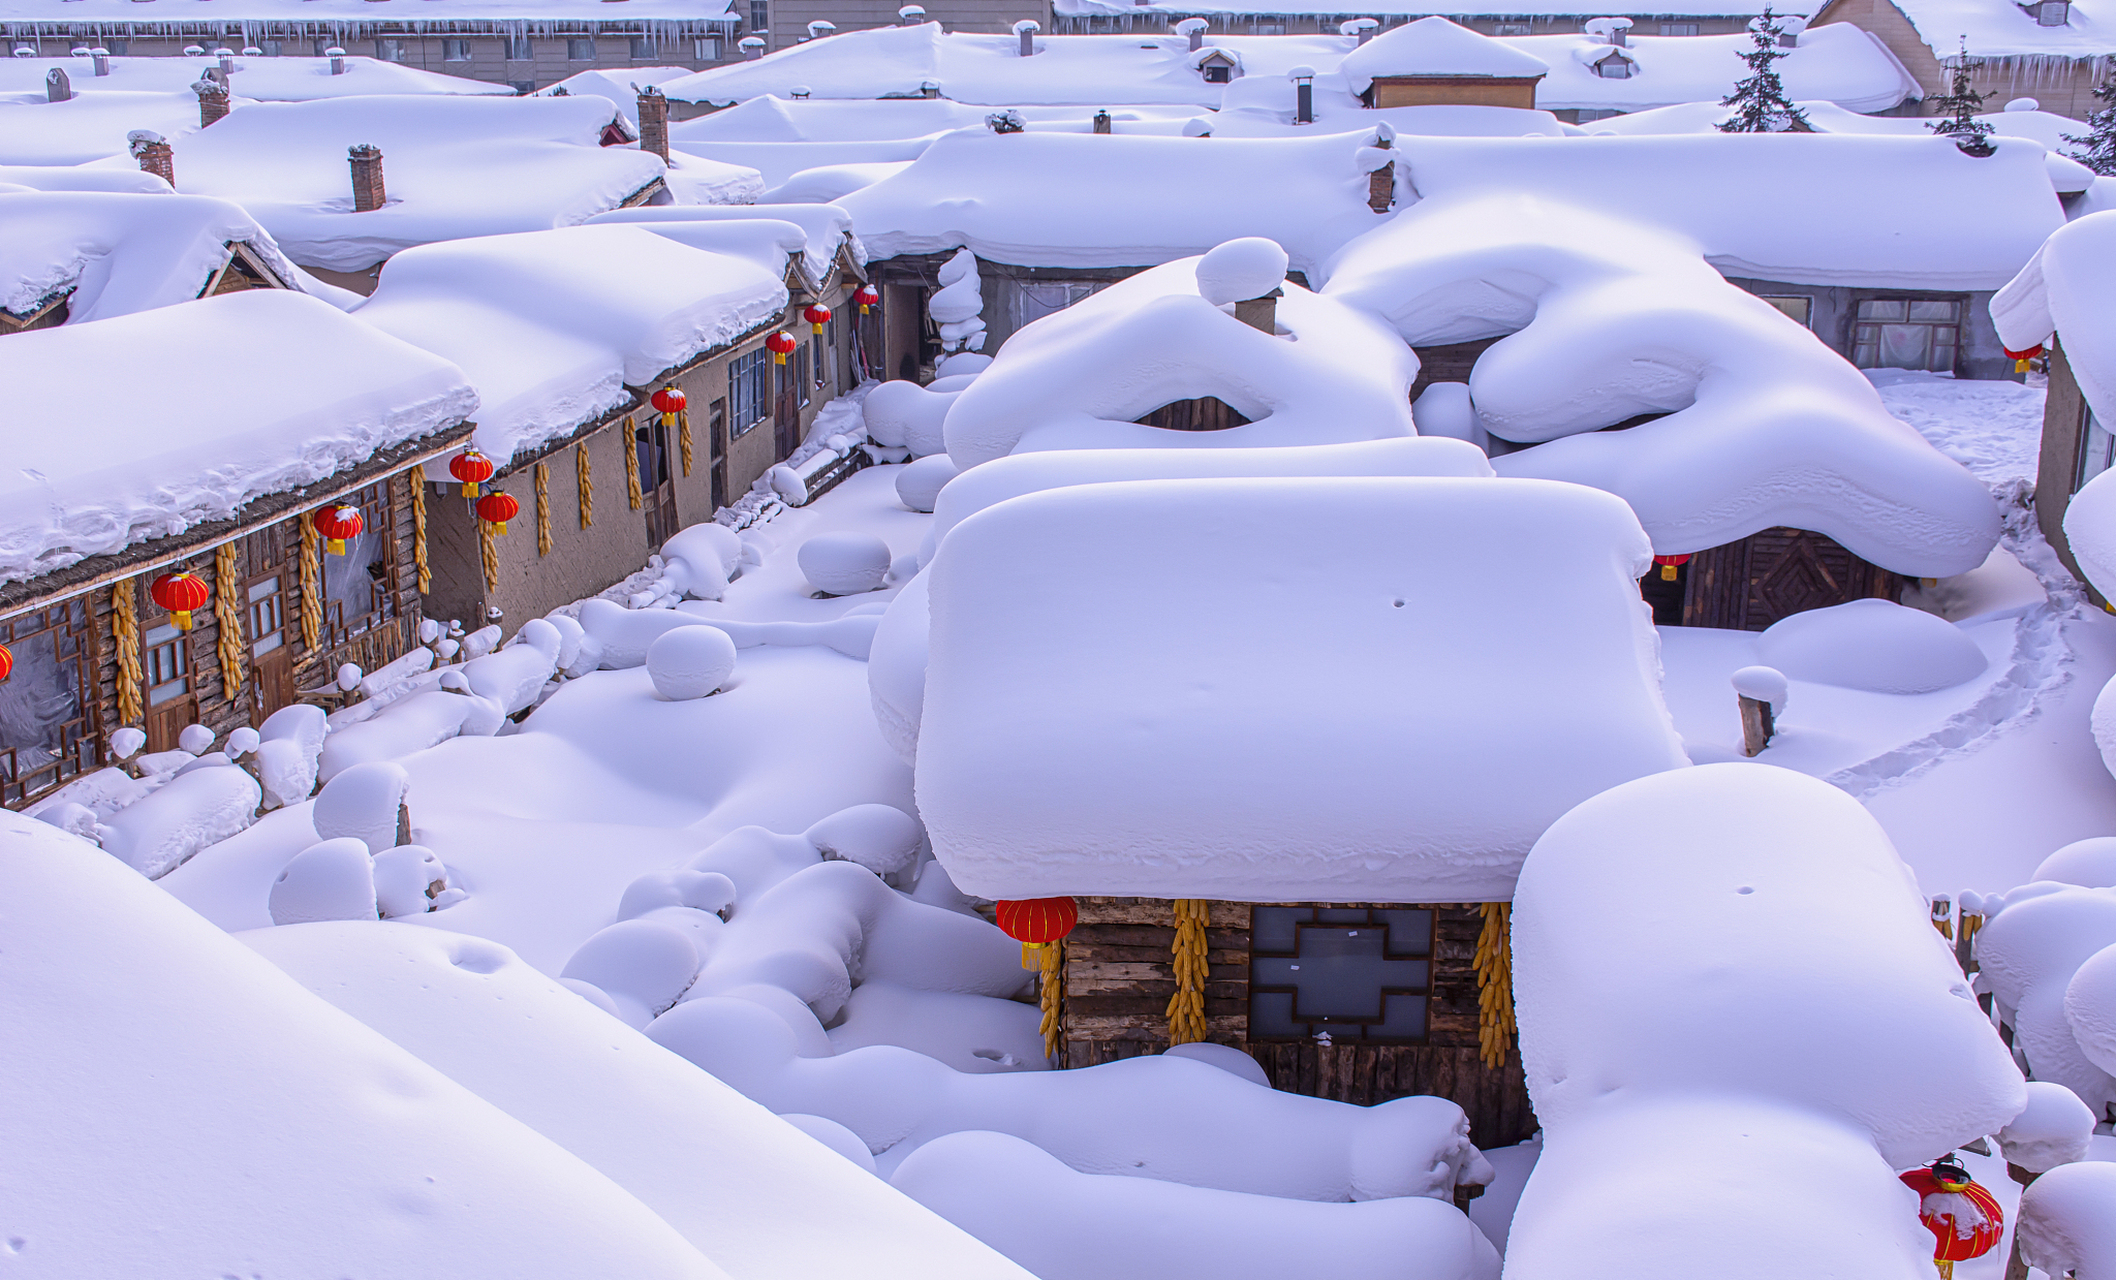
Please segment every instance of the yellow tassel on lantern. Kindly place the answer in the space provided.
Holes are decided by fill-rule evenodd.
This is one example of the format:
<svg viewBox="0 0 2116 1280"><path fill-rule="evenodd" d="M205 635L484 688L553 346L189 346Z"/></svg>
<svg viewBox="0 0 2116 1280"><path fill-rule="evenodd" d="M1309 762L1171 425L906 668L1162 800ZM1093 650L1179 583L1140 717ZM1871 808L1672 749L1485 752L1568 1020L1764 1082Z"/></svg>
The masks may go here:
<svg viewBox="0 0 2116 1280"><path fill-rule="evenodd" d="M461 487L462 496L466 498L475 498L480 496L480 486L478 482L464 482Z"/></svg>
<svg viewBox="0 0 2116 1280"><path fill-rule="evenodd" d="M191 612L187 610L177 610L171 612L170 616L173 624L179 631L187 632L192 629L192 623Z"/></svg>
<svg viewBox="0 0 2116 1280"><path fill-rule="evenodd" d="M1022 946L1021 955L1021 962L1023 970L1038 971L1042 968L1042 953L1046 949L1044 944L1024 942Z"/></svg>
<svg viewBox="0 0 2116 1280"><path fill-rule="evenodd" d="M2015 360L2015 371L2018 373L2025 373L2029 371L2030 367L2030 360L2023 358Z"/></svg>
<svg viewBox="0 0 2116 1280"><path fill-rule="evenodd" d="M660 414L660 419L661 425L665 428L669 428L675 426L677 421L677 415L673 412Z"/></svg>
<svg viewBox="0 0 2116 1280"><path fill-rule="evenodd" d="M492 522L494 534L504 536L507 531L507 522L503 521Z"/></svg>
<svg viewBox="0 0 2116 1280"><path fill-rule="evenodd" d="M787 354L774 352L774 364L782 366L787 363Z"/></svg>
<svg viewBox="0 0 2116 1280"><path fill-rule="evenodd" d="M1678 577L1678 571L1677 566L1670 564L1660 565L1660 578L1664 581L1676 581Z"/></svg>
<svg viewBox="0 0 2116 1280"><path fill-rule="evenodd" d="M345 542L341 539L332 538L326 540L326 548L327 554L336 555L345 555Z"/></svg>

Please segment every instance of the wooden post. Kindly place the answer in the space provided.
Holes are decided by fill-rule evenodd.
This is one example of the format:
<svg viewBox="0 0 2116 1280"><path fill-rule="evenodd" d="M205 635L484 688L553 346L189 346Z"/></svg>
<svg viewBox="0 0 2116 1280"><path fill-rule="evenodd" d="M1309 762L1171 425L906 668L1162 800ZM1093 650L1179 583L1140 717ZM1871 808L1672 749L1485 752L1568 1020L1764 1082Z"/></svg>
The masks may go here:
<svg viewBox="0 0 2116 1280"><path fill-rule="evenodd" d="M1954 932L1952 924L1953 908L1951 899L1945 896L1939 896L1932 899L1930 905L1930 918L1934 928L1945 939L1953 942Z"/></svg>
<svg viewBox="0 0 2116 1280"><path fill-rule="evenodd" d="M1774 716L1770 702L1739 694L1739 703L1744 742L1743 755L1750 757L1758 755L1769 743L1775 732Z"/></svg>
<svg viewBox="0 0 2116 1280"><path fill-rule="evenodd" d="M2019 1234L2018 1211L2016 1211L2011 1249L2005 1273L2005 1280L2028 1280L2029 1267L2023 1255ZM2006 1168L2010 1177L2025 1190L2039 1175L2009 1161Z"/></svg>

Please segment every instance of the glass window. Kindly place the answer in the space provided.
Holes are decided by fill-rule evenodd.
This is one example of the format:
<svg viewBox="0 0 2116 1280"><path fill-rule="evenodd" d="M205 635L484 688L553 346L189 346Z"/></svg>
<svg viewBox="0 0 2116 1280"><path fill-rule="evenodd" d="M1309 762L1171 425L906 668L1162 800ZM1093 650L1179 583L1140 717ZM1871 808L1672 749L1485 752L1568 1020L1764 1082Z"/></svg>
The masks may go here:
<svg viewBox="0 0 2116 1280"><path fill-rule="evenodd" d="M770 353L761 347L753 351L736 357L729 364L730 437L739 437L766 419L770 413L772 365Z"/></svg>
<svg viewBox="0 0 2116 1280"><path fill-rule="evenodd" d="M1036 320L1065 309L1097 291L1102 284L1087 282L1047 281L1011 279L1012 290L1007 294L1012 330L1017 331Z"/></svg>
<svg viewBox="0 0 2116 1280"><path fill-rule="evenodd" d="M722 41L718 36L695 39L693 59L697 61L719 61L722 57Z"/></svg>
<svg viewBox="0 0 2116 1280"><path fill-rule="evenodd" d="M750 0L748 27L754 33L765 33L769 26L769 14L767 0Z"/></svg>
<svg viewBox="0 0 2116 1280"><path fill-rule="evenodd" d="M1495 25L1495 34L1504 37L1514 37L1531 35L1531 25L1526 23L1500 23Z"/></svg>
<svg viewBox="0 0 2116 1280"><path fill-rule="evenodd" d="M467 62L471 60L470 42L466 39L443 39L443 62Z"/></svg>
<svg viewBox="0 0 2116 1280"><path fill-rule="evenodd" d="M402 61L404 56L403 40L394 38L379 38L374 41L376 60L394 62Z"/></svg>
<svg viewBox="0 0 2116 1280"><path fill-rule="evenodd" d="M334 646L395 615L394 598L389 591L391 548L389 510L383 485L364 487L344 500L359 507L364 523L361 532L347 541L342 555L321 554L323 571L325 647Z"/></svg>
<svg viewBox="0 0 2116 1280"><path fill-rule="evenodd" d="M2116 434L2112 434L2100 421L2091 408L2084 408L2080 436L2080 454L2073 491L2076 492L2088 482L2116 464Z"/></svg>
<svg viewBox="0 0 2116 1280"><path fill-rule="evenodd" d="M0 799L13 804L100 764L95 701L92 693L93 667L86 661L88 608L78 600L17 615L0 624L0 641L8 645L15 659L12 673L0 686Z"/></svg>
<svg viewBox="0 0 2116 1280"><path fill-rule="evenodd" d="M506 56L509 61L532 61L534 57L533 46L530 39L516 36L506 38Z"/></svg>
<svg viewBox="0 0 2116 1280"><path fill-rule="evenodd" d="M594 38L572 38L567 40L568 60L576 62L592 62L597 58Z"/></svg>
<svg viewBox="0 0 2116 1280"><path fill-rule="evenodd" d="M652 38L634 36L629 38L629 57L634 60L651 60L658 56L658 50Z"/></svg>
<svg viewBox="0 0 2116 1280"><path fill-rule="evenodd" d="M1423 908L1319 908L1258 906L1252 912L1250 1039L1257 1040L1308 1040L1327 1034L1333 1043L1401 1043L1425 1038L1433 935L1433 912Z"/></svg>
<svg viewBox="0 0 2116 1280"><path fill-rule="evenodd" d="M810 403L812 385L810 371L811 363L809 346L798 347L793 360L792 374L799 405L804 407Z"/></svg>
<svg viewBox="0 0 2116 1280"><path fill-rule="evenodd" d="M1684 37L1695 36L1699 34L1699 24L1692 22L1687 23L1679 22L1662 22L1659 28L1659 35L1666 37Z"/></svg>
<svg viewBox="0 0 2116 1280"><path fill-rule="evenodd" d="M1762 296L1762 300L1770 304L1803 326L1809 326L1811 321L1812 297L1796 296Z"/></svg>
<svg viewBox="0 0 2116 1280"><path fill-rule="evenodd" d="M157 706L189 693L189 673L188 635L171 624L164 624L147 631L142 638L144 678L150 706Z"/></svg>
<svg viewBox="0 0 2116 1280"><path fill-rule="evenodd" d="M1603 78L1618 79L1628 79L1631 73L1631 63L1620 57L1608 57L1597 65L1598 74Z"/></svg>
<svg viewBox="0 0 2116 1280"><path fill-rule="evenodd" d="M284 609L279 576L275 576L252 583L247 592L247 605L252 641L252 657L261 657L279 648L284 642Z"/></svg>
<svg viewBox="0 0 2116 1280"><path fill-rule="evenodd" d="M1962 304L1959 299L1866 299L1857 303L1853 345L1853 363L1862 368L1900 368L1949 373L1954 368Z"/></svg>

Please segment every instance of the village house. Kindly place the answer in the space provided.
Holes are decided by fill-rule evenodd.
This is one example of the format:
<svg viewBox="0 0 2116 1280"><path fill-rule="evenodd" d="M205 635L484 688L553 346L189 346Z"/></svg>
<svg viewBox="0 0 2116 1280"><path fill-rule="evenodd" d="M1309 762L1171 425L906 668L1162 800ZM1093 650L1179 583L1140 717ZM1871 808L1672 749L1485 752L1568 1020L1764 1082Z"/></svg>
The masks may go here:
<svg viewBox="0 0 2116 1280"><path fill-rule="evenodd" d="M1273 9L1268 0L1247 4L1216 3L1210 7L1150 0L1053 0L1054 31L1066 34L1159 32L1191 19L1208 19L1234 34L1275 36L1338 31L1347 20L1364 23L1370 31L1388 30L1433 14L1429 8L1384 5L1350 13ZM1740 31L1755 10L1705 2L1691 4L1676 12L1632 13L1618 9L1595 11L1572 6L1538 8L1531 6L1486 10L1451 9L1439 16L1488 35L1512 37L1580 32L1599 12L1619 16L1642 34L1682 38Z"/></svg>
<svg viewBox="0 0 2116 1280"><path fill-rule="evenodd" d="M393 260L356 318L461 366L483 405L471 449L423 470L432 542L429 611L472 628L496 621L505 629L606 588L637 570L678 528L712 519L797 448L823 405L861 380L853 355L859 278L840 273L844 260L825 251L820 274L810 274L805 238L787 223L762 219L617 223L454 241L408 249Z"/></svg>
<svg viewBox="0 0 2116 1280"><path fill-rule="evenodd" d="M1842 24L1860 27L1885 43L1921 86L1927 114L1939 110L1934 100L1951 91L1951 63L1963 50L1972 61L1971 89L1984 95L1987 110L2024 95L2035 98L2043 110L2080 120L2100 106L2092 89L2109 76L2116 43L2106 30L2105 0L2036 0L2030 3L1967 4L1959 0L1831 0L1814 13L1812 31Z"/></svg>
<svg viewBox="0 0 2116 1280"><path fill-rule="evenodd" d="M469 438L476 396L457 368L290 289L253 289L104 319L18 334L0 342L0 358L16 419L39 429L18 433L0 529L0 637L8 662L0 687L0 799L15 808L112 759L110 736L121 728L143 729L149 751L173 750L184 727L201 723L218 733L253 724L335 678L341 664L380 667L416 643L427 557L424 496L408 473L458 450ZM84 414L83 386L93 386L92 409Z"/></svg>
<svg viewBox="0 0 2116 1280"><path fill-rule="evenodd" d="M1383 108L1442 105L1535 109L1538 85L1551 70L1544 60L1439 17L1427 17L1382 34L1346 54L1337 68L1366 108Z"/></svg>

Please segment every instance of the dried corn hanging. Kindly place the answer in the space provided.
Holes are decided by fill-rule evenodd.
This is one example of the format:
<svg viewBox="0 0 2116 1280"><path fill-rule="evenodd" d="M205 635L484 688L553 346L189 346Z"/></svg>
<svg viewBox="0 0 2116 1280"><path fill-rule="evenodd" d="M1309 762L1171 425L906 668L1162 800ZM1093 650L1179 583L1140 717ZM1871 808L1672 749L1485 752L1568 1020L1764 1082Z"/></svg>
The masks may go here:
<svg viewBox="0 0 2116 1280"><path fill-rule="evenodd" d="M678 436L682 473L686 478L691 475L693 467L693 442L687 410L679 410L677 414Z"/></svg>
<svg viewBox="0 0 2116 1280"><path fill-rule="evenodd" d="M1176 988L1167 1008L1170 1046L1204 1040L1206 1034L1203 989L1207 976L1207 927L1209 923L1209 908L1204 900L1175 900L1173 907L1175 924L1174 969Z"/></svg>
<svg viewBox="0 0 2116 1280"><path fill-rule="evenodd" d="M1038 948L1041 970L1039 999L1041 1014L1040 1029L1048 1057L1055 1057L1059 1051L1061 1031L1061 1014L1063 979L1063 939Z"/></svg>
<svg viewBox="0 0 2116 1280"><path fill-rule="evenodd" d="M585 441L576 446L576 466L578 487L580 528L587 529L593 524L593 486L591 474L591 464Z"/></svg>
<svg viewBox="0 0 2116 1280"><path fill-rule="evenodd" d="M476 521L480 548L480 555L486 591L496 591L498 584L498 562L492 522L481 519Z"/></svg>
<svg viewBox="0 0 2116 1280"><path fill-rule="evenodd" d="M238 600L239 576L236 545L230 541L215 549L215 582L213 610L217 627L216 648L222 671L223 697L232 700L244 683L241 605Z"/></svg>
<svg viewBox="0 0 2116 1280"><path fill-rule="evenodd" d="M299 578L301 591L300 620L304 645L312 654L320 648L323 629L322 587L319 554L319 535L312 520L303 517L299 519L300 531L300 555Z"/></svg>
<svg viewBox="0 0 2116 1280"><path fill-rule="evenodd" d="M144 677L141 658L135 580L123 580L111 586L111 602L118 671L116 694L120 721L124 725L137 725L145 719L142 689Z"/></svg>
<svg viewBox="0 0 2116 1280"><path fill-rule="evenodd" d="M1497 1068L1505 1062L1516 1028L1511 985L1510 932L1510 903L1487 902L1480 904L1483 922L1475 953L1474 968L1479 987L1479 1035L1481 1060L1488 1067Z"/></svg>
<svg viewBox="0 0 2116 1280"><path fill-rule="evenodd" d="M542 461L535 464L534 475L536 539L539 556L548 555L553 545L550 518L550 502L548 488L548 465Z"/></svg>
<svg viewBox="0 0 2116 1280"><path fill-rule="evenodd" d="M414 465L407 473L410 496L410 506L413 522L413 554L416 572L416 589L422 595L430 593L431 575L427 553L427 517L424 491L426 480L423 465Z"/></svg>
<svg viewBox="0 0 2116 1280"><path fill-rule="evenodd" d="M628 418L623 422L623 441L629 505L632 510L640 510L643 505L643 496L639 466L636 430L632 419Z"/></svg>

